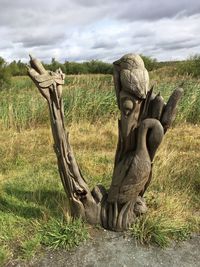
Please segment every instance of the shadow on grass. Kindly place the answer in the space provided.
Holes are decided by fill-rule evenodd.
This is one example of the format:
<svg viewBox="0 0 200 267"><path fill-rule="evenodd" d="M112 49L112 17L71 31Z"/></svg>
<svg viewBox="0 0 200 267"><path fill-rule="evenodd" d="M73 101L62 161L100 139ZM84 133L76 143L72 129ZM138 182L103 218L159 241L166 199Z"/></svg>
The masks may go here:
<svg viewBox="0 0 200 267"><path fill-rule="evenodd" d="M46 213L55 217L60 217L63 212L62 207L65 206L67 210L68 206L67 196L63 193L65 192L61 192L54 190L49 190L43 189L34 191L15 188L12 184L8 184L4 186L4 192L7 193L0 197L0 210L4 212L11 213L26 218L33 218L38 219L43 217L45 212Z"/></svg>
<svg viewBox="0 0 200 267"><path fill-rule="evenodd" d="M11 200L6 198L0 197L0 211L4 212L5 213L11 213L18 216L23 217L27 219L32 218L39 218L42 216L42 212L40 208L28 205L24 205L24 203L20 204L18 204L14 203L14 200Z"/></svg>

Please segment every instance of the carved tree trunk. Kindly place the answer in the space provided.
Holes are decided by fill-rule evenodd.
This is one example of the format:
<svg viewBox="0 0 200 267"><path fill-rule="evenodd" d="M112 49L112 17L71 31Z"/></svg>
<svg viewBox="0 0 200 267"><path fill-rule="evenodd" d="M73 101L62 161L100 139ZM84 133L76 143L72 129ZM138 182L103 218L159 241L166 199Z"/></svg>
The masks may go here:
<svg viewBox="0 0 200 267"><path fill-rule="evenodd" d="M100 207L93 197L81 173L77 164L71 147L69 141L69 133L65 130L64 119L64 114L62 96L62 86L64 83L64 74L59 70L55 73L46 71L40 61L31 58L30 62L31 68L28 68L28 73L35 83L38 88L40 92L46 99L48 104L51 124L52 133L54 141L54 150L56 154L58 167L61 180L66 193L69 199L71 211L73 217L81 217L91 223L100 223Z"/></svg>
<svg viewBox="0 0 200 267"><path fill-rule="evenodd" d="M62 184L69 199L72 217L80 217L92 224L101 224L104 228L119 231L127 229L133 223L136 216L147 211L147 208L143 196L151 180L152 174L152 162L156 151L162 140L163 136L175 118L176 106L182 94L182 89L176 89L171 96L166 105L160 95L155 96L149 88L148 81L148 73L145 68L142 59L136 55L129 54L114 63L114 79L118 106L121 112L121 118L119 121L119 136L115 159L112 182L108 192L101 186L97 186L90 192L88 186L83 178L75 158L69 142L69 134L65 129L62 96L62 86L64 83L64 74L59 70L55 73L50 71L46 71L40 61L35 59L31 58L28 73L32 80L34 81L40 92L47 101L49 109L51 125L54 142L54 148L57 158L58 167Z"/></svg>

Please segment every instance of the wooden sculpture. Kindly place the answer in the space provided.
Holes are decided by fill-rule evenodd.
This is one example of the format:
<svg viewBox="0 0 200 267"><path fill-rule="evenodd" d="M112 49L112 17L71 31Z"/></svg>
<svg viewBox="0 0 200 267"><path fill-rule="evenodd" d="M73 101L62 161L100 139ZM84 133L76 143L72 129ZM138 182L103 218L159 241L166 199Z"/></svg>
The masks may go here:
<svg viewBox="0 0 200 267"><path fill-rule="evenodd" d="M47 101L49 109L52 132L54 140L54 148L57 158L58 168L63 186L69 199L71 210L71 214L74 218L80 217L91 224L101 224L104 228L116 231L126 230L134 221L137 216L147 211L147 207L145 202L143 196L150 183L152 175L152 163L157 149L160 144L165 133L175 119L176 107L183 92L181 88L175 89L166 105L160 94L154 95L153 88L149 89L149 78L148 73L140 56L133 54L126 54L121 59L114 62L114 79L117 102L121 113L121 117L118 124L119 128L118 144L115 157L113 176L110 188L107 192L103 186L96 186L91 192L82 175L74 156L72 148L70 145L68 133L65 129L62 96L62 88L65 76L59 69L57 72L46 71L40 61L31 57L28 69L28 74L34 82L42 95Z"/></svg>

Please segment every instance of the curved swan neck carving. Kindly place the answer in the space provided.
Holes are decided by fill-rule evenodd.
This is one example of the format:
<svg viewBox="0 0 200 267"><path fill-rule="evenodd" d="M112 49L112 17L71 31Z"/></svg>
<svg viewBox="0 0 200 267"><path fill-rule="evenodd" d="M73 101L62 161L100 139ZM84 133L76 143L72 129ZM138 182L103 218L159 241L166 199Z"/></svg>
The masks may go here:
<svg viewBox="0 0 200 267"><path fill-rule="evenodd" d="M158 120L151 118L150 118L142 121L138 131L138 141L137 145L136 154L139 152L143 151L149 153L147 146L147 138L146 138L148 130L152 129L151 130L151 136L153 136L155 140L156 144L160 144L162 140L162 138L164 134L163 128L161 124Z"/></svg>

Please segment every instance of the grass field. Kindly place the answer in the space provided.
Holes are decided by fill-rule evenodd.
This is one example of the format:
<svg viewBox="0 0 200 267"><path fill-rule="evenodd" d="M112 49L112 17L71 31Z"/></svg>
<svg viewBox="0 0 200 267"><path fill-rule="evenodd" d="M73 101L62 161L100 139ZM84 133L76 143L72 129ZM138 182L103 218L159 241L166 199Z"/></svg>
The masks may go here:
<svg viewBox="0 0 200 267"><path fill-rule="evenodd" d="M0 233L0 265L21 260L29 260L46 246L55 248L59 247L72 248L88 238L89 227L80 221L72 221L69 216L67 200L58 175L56 160L52 147L52 140L46 103L28 77L17 77L12 79L12 85L9 91L0 91ZM155 91L160 91L166 100L173 89L184 81L184 96L179 107L179 112L173 128L167 133L155 159L153 180L146 195L149 210L146 215L138 219L131 229L132 234L142 243L155 243L161 246L167 245L171 239L182 240L186 238L193 232L199 232L200 226L199 214L200 162L200 82L188 77L165 78L162 73L152 73L152 83L156 84ZM117 138L117 122L118 112L115 100L112 76L106 75L78 75L67 77L63 93L64 101L66 124L70 134L70 139L83 174L91 188L99 182L108 188L111 181L112 171Z"/></svg>

